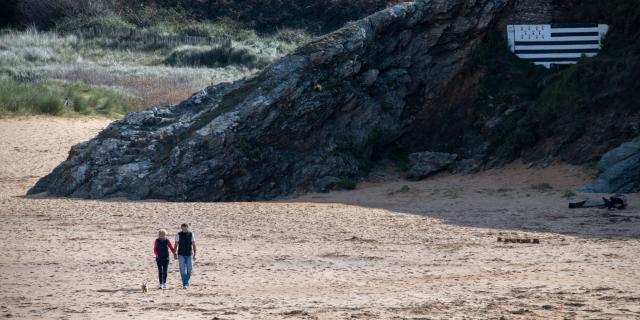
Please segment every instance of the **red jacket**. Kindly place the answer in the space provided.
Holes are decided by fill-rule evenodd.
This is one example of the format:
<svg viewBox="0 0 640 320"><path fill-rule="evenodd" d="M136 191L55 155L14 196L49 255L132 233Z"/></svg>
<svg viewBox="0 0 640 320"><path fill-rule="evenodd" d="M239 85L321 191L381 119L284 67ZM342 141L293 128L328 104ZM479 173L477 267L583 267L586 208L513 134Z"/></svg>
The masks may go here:
<svg viewBox="0 0 640 320"><path fill-rule="evenodd" d="M154 242L154 254L157 259L158 256L158 240L157 238ZM174 248L170 240L168 239L167 238L169 248L171 252L175 255L176 253Z"/></svg>

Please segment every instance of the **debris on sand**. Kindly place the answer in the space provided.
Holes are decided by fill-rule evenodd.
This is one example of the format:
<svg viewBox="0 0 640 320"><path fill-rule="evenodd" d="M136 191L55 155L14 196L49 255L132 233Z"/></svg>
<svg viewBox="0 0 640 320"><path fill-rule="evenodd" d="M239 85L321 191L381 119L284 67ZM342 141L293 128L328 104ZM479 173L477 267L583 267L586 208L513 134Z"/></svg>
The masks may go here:
<svg viewBox="0 0 640 320"><path fill-rule="evenodd" d="M497 242L509 243L527 243L540 244L540 240L536 238L508 238L498 237L497 240Z"/></svg>

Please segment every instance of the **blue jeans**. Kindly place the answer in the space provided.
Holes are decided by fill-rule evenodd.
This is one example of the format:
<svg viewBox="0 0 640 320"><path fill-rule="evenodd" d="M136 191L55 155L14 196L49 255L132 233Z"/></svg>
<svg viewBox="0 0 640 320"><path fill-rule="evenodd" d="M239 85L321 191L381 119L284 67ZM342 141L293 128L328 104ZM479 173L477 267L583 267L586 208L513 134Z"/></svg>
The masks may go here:
<svg viewBox="0 0 640 320"><path fill-rule="evenodd" d="M187 286L189 285L189 281L192 274L192 268L193 270L192 261L192 256L183 256L179 255L178 257L180 273L182 281L183 286Z"/></svg>

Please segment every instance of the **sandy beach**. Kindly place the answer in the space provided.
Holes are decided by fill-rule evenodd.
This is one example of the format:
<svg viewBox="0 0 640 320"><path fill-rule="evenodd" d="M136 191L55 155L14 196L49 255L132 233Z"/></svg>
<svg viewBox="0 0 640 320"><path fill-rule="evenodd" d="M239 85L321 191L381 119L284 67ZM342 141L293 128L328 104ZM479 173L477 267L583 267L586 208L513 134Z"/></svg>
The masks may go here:
<svg viewBox="0 0 640 320"><path fill-rule="evenodd" d="M0 229L4 239L0 262L0 317L20 319L269 319L640 319L640 194L629 195L630 209L619 212L600 209L568 210L565 193L589 181L592 174L582 167L557 164L544 168L530 168L520 163L470 176L439 174L422 182L394 181L361 183L356 190L306 195L284 201L236 203L177 203L115 199L104 201L24 197L29 187L65 159L71 145L89 139L109 124L109 120L32 117L0 120ZM159 290L152 246L159 227L167 227L172 238L182 222L189 223L198 238L198 258L191 288L180 289L176 261L171 261L168 290ZM497 237L540 239L540 244L496 242ZM144 295L139 288L147 281L152 289Z"/></svg>

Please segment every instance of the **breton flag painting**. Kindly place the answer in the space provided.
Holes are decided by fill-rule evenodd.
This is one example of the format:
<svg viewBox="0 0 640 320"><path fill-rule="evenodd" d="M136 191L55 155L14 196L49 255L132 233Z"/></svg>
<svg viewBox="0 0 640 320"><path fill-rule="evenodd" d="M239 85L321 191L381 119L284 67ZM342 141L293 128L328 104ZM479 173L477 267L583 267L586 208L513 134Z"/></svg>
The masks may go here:
<svg viewBox="0 0 640 320"><path fill-rule="evenodd" d="M602 46L602 43L608 31L608 25L604 24L548 24L544 25L507 25L507 33L509 45L512 52L520 58L531 62L538 65L542 65L550 69L552 65L575 64L583 56L591 57L597 55Z"/></svg>

